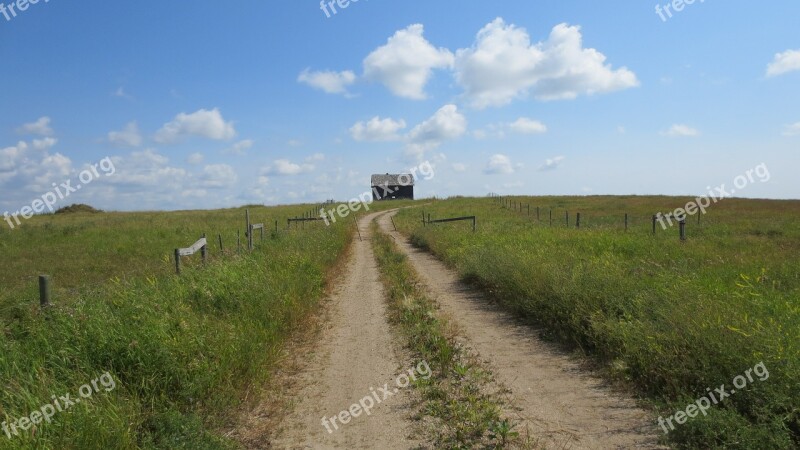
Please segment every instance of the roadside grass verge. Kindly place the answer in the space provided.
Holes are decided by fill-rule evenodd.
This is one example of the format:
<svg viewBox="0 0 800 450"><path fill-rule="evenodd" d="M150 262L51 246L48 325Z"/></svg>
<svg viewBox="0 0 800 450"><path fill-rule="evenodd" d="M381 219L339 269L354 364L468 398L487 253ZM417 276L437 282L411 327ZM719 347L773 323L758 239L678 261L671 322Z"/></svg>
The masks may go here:
<svg viewBox="0 0 800 450"><path fill-rule="evenodd" d="M406 343L415 356L414 364L427 360L433 375L427 380L420 379L414 382L424 400L423 416L432 419L426 428L426 436L435 448L459 449L466 448L505 448L518 440L518 434L509 420L502 417L503 401L499 392L490 392L489 385L492 381L492 374L479 363L473 355L455 341L455 332L447 321L439 316L437 303L426 295L418 277L404 255L397 248L392 238L379 230L377 224L373 222L372 227L374 248L382 278L388 294L392 323L397 325L406 339Z"/></svg>
<svg viewBox="0 0 800 450"><path fill-rule="evenodd" d="M665 441L679 448L797 448L800 444L800 257L800 203L731 199L714 206L698 227L692 220L688 242L680 243L675 228L652 236L648 223L640 221L626 234L622 228L623 213L631 211L640 218L657 211L670 211L686 199L663 197L548 197L513 199L518 202L560 208L561 223L550 227L547 214L538 222L533 215L503 209L493 198L463 198L440 201L424 208L436 218L470 215L479 216L477 234L461 224L422 226L419 211L402 210L394 220L400 230L410 236L415 245L427 249L458 271L464 279L484 290L503 307L546 327L550 339L561 341L594 358L610 377L634 386L666 419L724 383L730 391L735 377L763 362L770 378L751 383L715 406L669 431ZM574 229L574 212L583 211L586 228ZM616 222L591 226L592 217L614 217ZM573 227L564 226L565 209L572 211Z"/></svg>
<svg viewBox="0 0 800 450"><path fill-rule="evenodd" d="M73 449L96 448L225 449L239 446L218 433L234 420L236 409L268 380L281 346L317 305L325 288L326 274L334 267L353 236L352 228L338 225L330 227L307 227L304 232L280 233L269 237L252 252L212 259L206 267L188 263L180 277L162 273L84 284L75 276L70 291L58 291L53 306L42 312L29 290L3 294L0 304L0 419L10 423L50 402L52 396L70 392L75 399L79 387L107 371L116 382L115 390L99 393L64 412L57 412L50 423L43 422L9 437L0 430L0 449L54 448ZM171 247L143 250L156 256L183 241L188 246L201 229L188 233L180 222L189 213L178 213L177 221L164 212L140 218L134 214L108 218L67 218L85 222L69 233L73 239L92 249L100 234L111 234L102 221L131 219L138 238L164 239L175 234L175 225L182 231L182 239L170 238ZM123 264L152 267L159 263L169 272L170 261L126 259ZM76 270L91 270L91 265L78 265L91 257L83 256L72 261ZM70 227L51 217L38 219L54 227ZM63 277L69 276L69 261L61 263ZM126 239L123 245L135 247L137 239ZM27 235L17 234L12 239L24 239ZM123 270L117 261L108 263Z"/></svg>

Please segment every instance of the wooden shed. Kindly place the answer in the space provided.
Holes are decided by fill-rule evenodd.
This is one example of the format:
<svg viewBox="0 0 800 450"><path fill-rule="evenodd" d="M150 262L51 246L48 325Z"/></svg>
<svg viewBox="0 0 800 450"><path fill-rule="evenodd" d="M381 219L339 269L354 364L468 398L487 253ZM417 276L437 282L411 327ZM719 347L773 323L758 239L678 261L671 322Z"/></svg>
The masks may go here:
<svg viewBox="0 0 800 450"><path fill-rule="evenodd" d="M415 181L412 174L387 174L380 174L372 175L371 180L371 184L373 196L373 200L378 201L384 200L407 199L414 200L414 185Z"/></svg>

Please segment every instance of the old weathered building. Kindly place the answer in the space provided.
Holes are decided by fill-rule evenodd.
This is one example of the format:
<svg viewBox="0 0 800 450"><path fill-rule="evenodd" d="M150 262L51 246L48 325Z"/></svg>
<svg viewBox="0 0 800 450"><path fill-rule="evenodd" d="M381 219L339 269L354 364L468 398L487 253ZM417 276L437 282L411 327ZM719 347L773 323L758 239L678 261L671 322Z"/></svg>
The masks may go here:
<svg viewBox="0 0 800 450"><path fill-rule="evenodd" d="M387 174L380 175L372 175L371 180L371 184L373 196L373 200L377 201L381 200L404 199L414 199L414 178L412 174Z"/></svg>

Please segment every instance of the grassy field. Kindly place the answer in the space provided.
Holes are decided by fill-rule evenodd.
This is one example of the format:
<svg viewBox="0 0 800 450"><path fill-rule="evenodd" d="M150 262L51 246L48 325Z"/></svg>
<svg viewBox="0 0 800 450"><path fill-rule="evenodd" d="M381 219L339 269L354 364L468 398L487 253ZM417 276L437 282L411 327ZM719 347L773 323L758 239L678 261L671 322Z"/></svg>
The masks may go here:
<svg viewBox="0 0 800 450"><path fill-rule="evenodd" d="M236 229L244 230L244 209L158 213L114 213L37 216L16 230L0 229L0 252L5 258L0 276L0 384L0 418L9 431L0 431L0 448L228 448L236 445L218 435L247 394L267 381L281 344L313 311L325 288L327 275L338 262L353 234L352 219L327 228L321 223L305 226L304 230L286 232L286 218L307 212L311 206L274 207L250 207L252 221L268 224L264 243L256 239L256 252L236 255ZM214 244L218 233L224 234L225 255L213 244L207 267L201 267L199 255L185 259L183 276L174 276L173 248L190 246L204 232ZM37 274L53 275L55 305L42 312L38 306ZM58 398L67 394L82 401L71 406ZM48 412L61 406L47 421L35 411ZM30 425L17 420L25 416L41 423ZM279 221L280 232L274 233L275 220Z"/></svg>
<svg viewBox="0 0 800 450"><path fill-rule="evenodd" d="M457 198L433 203L423 209L434 219L477 214L479 231L473 235L467 222L423 226L419 209L402 211L394 221L419 246L430 249L470 282L491 293L500 305L547 327L548 338L564 342L593 357L610 377L633 386L667 419L724 383L729 392L737 378L761 363L770 375L764 380L757 378L702 414L674 427L665 438L674 446L689 448L792 448L800 445L800 252L800 202L727 199L711 207L698 226L695 216L688 219L688 241L680 243L677 227L652 235L650 217L657 212L668 213L691 199L663 197L522 197L509 200L532 207L511 211L494 198ZM582 215L581 229L574 228L576 212ZM630 230L624 231L624 216L630 213ZM570 227L565 222L565 211L570 211ZM549 222L549 210L553 210L553 227Z"/></svg>

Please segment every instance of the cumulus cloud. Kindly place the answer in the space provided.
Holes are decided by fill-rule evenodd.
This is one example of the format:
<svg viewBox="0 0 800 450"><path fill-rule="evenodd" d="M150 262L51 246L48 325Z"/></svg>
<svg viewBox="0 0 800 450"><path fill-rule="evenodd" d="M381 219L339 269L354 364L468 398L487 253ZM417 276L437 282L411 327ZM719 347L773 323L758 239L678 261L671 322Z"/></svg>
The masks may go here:
<svg viewBox="0 0 800 450"><path fill-rule="evenodd" d="M138 125L135 121L127 124L123 130L119 131L112 131L108 133L108 140L111 144L123 146L138 147L143 143L143 139L138 127Z"/></svg>
<svg viewBox="0 0 800 450"><path fill-rule="evenodd" d="M226 140L233 139L236 135L236 131L232 122L226 122L218 108L211 110L202 109L190 114L182 113L178 114L173 121L167 123L156 133L155 138L156 142L163 143L172 143L178 141L187 136L197 136L213 140Z"/></svg>
<svg viewBox="0 0 800 450"><path fill-rule="evenodd" d="M462 136L467 131L467 120L458 110L457 106L449 104L439 109L433 116L413 128L407 136L409 144L409 153L417 155L421 155L425 151L434 149L446 141L456 139Z"/></svg>
<svg viewBox="0 0 800 450"><path fill-rule="evenodd" d="M483 172L490 175L495 174L510 174L514 173L514 167L509 157L505 155L501 154L496 154L491 156Z"/></svg>
<svg viewBox="0 0 800 450"><path fill-rule="evenodd" d="M606 61L606 56L593 48L584 48L580 27L560 24L553 28L548 40L533 45L526 30L506 23L502 18L498 18L480 30L473 47L456 51L455 64L456 80L466 90L465 94L471 104L477 108L505 105L530 93L541 100L573 99L579 96L610 92L638 86L639 82L635 74L624 67L615 70Z"/></svg>
<svg viewBox="0 0 800 450"><path fill-rule="evenodd" d="M561 163L565 160L565 156L557 156L550 159L546 159L545 163L539 167L539 171L548 171L557 169Z"/></svg>
<svg viewBox="0 0 800 450"><path fill-rule="evenodd" d="M71 159L59 153L51 154L48 150L58 142L52 138L45 138L41 140L34 140L31 144L21 141L13 146L0 148L0 191L4 192L4 196L0 201L24 200L32 193L39 195L43 192L49 190L53 181L62 181L70 175L73 169Z"/></svg>
<svg viewBox="0 0 800 450"><path fill-rule="evenodd" d="M668 130L664 131L661 133L663 136L674 137L695 137L700 135L700 132L698 130L683 124L676 124L671 126Z"/></svg>
<svg viewBox="0 0 800 450"><path fill-rule="evenodd" d="M336 72L334 71L311 71L307 68L299 74L297 81L330 94L348 94L347 87L353 84L356 80L355 74L351 71Z"/></svg>
<svg viewBox="0 0 800 450"><path fill-rule="evenodd" d="M17 129L18 133L28 135L50 136L54 134L54 132L51 126L51 121L50 117L44 116L35 121L35 122L24 124Z"/></svg>
<svg viewBox="0 0 800 450"><path fill-rule="evenodd" d="M36 150L41 151L45 151L53 147L57 144L58 140L54 138L50 137L46 137L42 139L36 139L32 140L31 146Z"/></svg>
<svg viewBox="0 0 800 450"><path fill-rule="evenodd" d="M772 63L768 65L766 73L768 77L772 77L782 75L794 71L800 71L800 50L788 50L784 52L776 54Z"/></svg>
<svg viewBox="0 0 800 450"><path fill-rule="evenodd" d="M389 118L382 119L378 116L371 118L368 122L359 121L349 129L352 138L357 141L372 142L381 142L398 140L402 137L397 133L406 127L406 122L403 120L396 120Z"/></svg>
<svg viewBox="0 0 800 450"><path fill-rule="evenodd" d="M292 176L310 172L314 170L314 165L306 163L304 164L300 164L294 163L287 159L280 159L273 161L273 164L267 167L262 170L262 175L287 176Z"/></svg>
<svg viewBox="0 0 800 450"><path fill-rule="evenodd" d="M547 132L547 127L542 122L528 118L521 117L514 122L508 125L508 128L515 132L523 134L541 134Z"/></svg>
<svg viewBox="0 0 800 450"><path fill-rule="evenodd" d="M402 30L397 31L386 43L369 54L363 61L364 74L367 79L383 83L395 96L418 100L426 98L425 87L430 79L434 69L444 69L452 67L454 60L453 54L445 48L436 48L424 38L424 27L420 24L414 24Z"/></svg>

